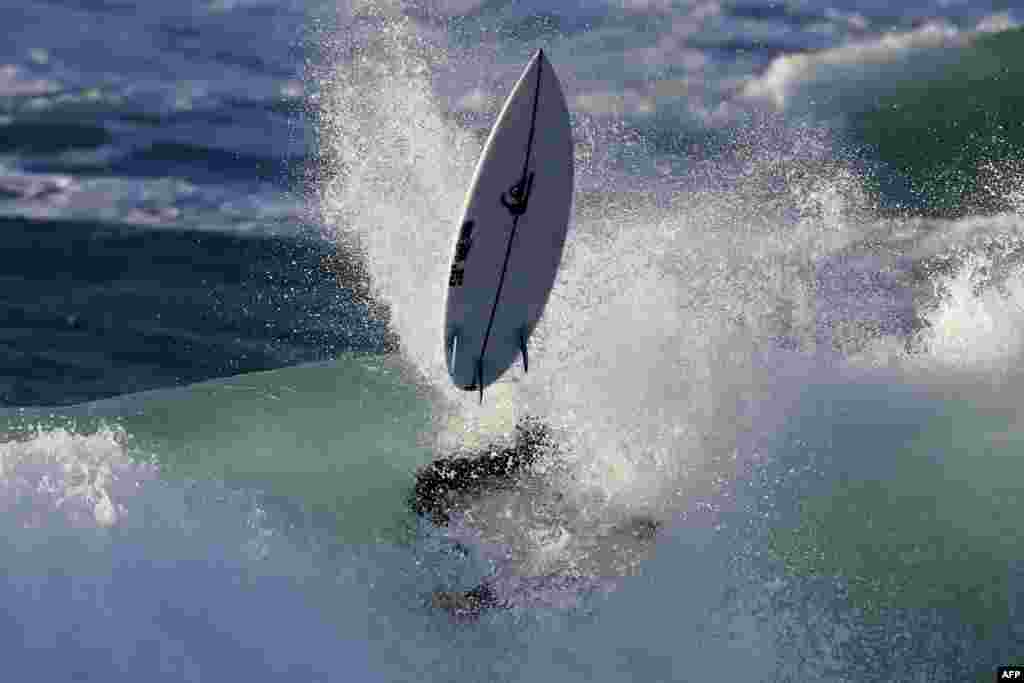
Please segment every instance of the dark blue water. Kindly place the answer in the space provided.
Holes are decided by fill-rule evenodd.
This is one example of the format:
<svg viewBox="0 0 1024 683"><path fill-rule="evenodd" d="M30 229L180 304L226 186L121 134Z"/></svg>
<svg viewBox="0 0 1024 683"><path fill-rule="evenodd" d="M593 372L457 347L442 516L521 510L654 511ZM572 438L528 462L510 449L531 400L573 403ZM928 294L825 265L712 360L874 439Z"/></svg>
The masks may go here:
<svg viewBox="0 0 1024 683"><path fill-rule="evenodd" d="M55 405L328 358L343 350L384 350L384 326L369 311L367 299L354 292L359 261L341 260L308 216L302 194L310 144L302 103L303 38L311 19L305 8L274 4L218 8L205 4L85 3L10 3L0 6L0 24L6 28L0 59L0 210L2 214L0 364L0 402L9 405Z"/></svg>
<svg viewBox="0 0 1024 683"><path fill-rule="evenodd" d="M4 231L2 315L6 323L0 331L4 402L15 406L81 402L95 398L328 358L347 350L381 351L384 347L384 323L371 321L367 309L329 268L338 257L326 243L316 240L168 228L157 230L84 221L50 221L9 218L0 220Z"/></svg>

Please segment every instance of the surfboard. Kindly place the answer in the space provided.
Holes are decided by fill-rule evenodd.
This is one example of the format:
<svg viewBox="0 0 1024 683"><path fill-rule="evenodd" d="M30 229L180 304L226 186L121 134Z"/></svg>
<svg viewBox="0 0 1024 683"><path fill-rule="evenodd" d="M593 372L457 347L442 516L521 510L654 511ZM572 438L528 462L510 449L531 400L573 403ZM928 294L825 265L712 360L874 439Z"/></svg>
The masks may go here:
<svg viewBox="0 0 1024 683"><path fill-rule="evenodd" d="M482 402L483 388L495 382L521 356L525 372L528 368L528 341L542 315L555 281L567 234L573 191L573 144L567 104L557 77L542 50L538 50L513 88L504 105L484 147L468 192L458 231L449 276L445 311L444 342L447 368L453 384L465 390L479 390Z"/></svg>

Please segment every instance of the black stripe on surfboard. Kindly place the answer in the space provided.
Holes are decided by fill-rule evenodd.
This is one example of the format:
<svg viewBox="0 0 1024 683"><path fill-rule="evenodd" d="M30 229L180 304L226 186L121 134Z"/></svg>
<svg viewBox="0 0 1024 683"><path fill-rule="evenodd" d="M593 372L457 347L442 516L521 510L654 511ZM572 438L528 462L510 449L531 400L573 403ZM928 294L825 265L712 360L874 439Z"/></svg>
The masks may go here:
<svg viewBox="0 0 1024 683"><path fill-rule="evenodd" d="M540 87L541 83L541 74L543 63L543 51L538 49L538 66L536 83L531 118L531 124L527 143L526 154L521 175L520 184L524 188L527 178L535 131L536 118L538 109Z"/></svg>
<svg viewBox="0 0 1024 683"><path fill-rule="evenodd" d="M522 214L513 214L513 226L508 242L499 281L477 363L477 381L480 392L480 399L482 403L483 387L483 372L482 365L504 283L506 275L512 247L518 226L519 219ZM525 190L529 168L529 163L532 153L541 82L541 75L543 64L543 51L538 49L538 66L531 118L531 122L523 168L520 180L519 187Z"/></svg>

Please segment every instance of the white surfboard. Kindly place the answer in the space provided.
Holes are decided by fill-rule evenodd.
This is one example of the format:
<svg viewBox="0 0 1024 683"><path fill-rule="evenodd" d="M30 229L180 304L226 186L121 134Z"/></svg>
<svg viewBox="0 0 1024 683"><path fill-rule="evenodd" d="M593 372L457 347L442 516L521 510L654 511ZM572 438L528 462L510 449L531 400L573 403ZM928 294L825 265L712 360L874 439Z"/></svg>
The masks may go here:
<svg viewBox="0 0 1024 683"><path fill-rule="evenodd" d="M568 226L573 189L573 145L567 105L556 75L540 49L512 90L488 138L467 195L449 276L444 339L448 370L453 383L462 389L481 391L501 376L521 354L525 371L528 367L527 343L544 310L560 264Z"/></svg>

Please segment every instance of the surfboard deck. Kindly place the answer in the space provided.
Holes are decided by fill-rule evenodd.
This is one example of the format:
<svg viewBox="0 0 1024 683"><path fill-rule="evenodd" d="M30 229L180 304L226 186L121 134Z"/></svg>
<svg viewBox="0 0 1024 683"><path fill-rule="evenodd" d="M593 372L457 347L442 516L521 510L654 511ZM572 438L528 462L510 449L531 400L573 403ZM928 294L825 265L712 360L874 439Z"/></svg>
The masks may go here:
<svg viewBox="0 0 1024 683"><path fill-rule="evenodd" d="M450 269L445 314L444 339L447 367L453 383L464 390L480 390L496 381L520 356L528 370L528 340L541 317L554 284L566 239L573 192L573 144L568 110L561 86L542 50L538 50L511 91L485 145L467 196Z"/></svg>

